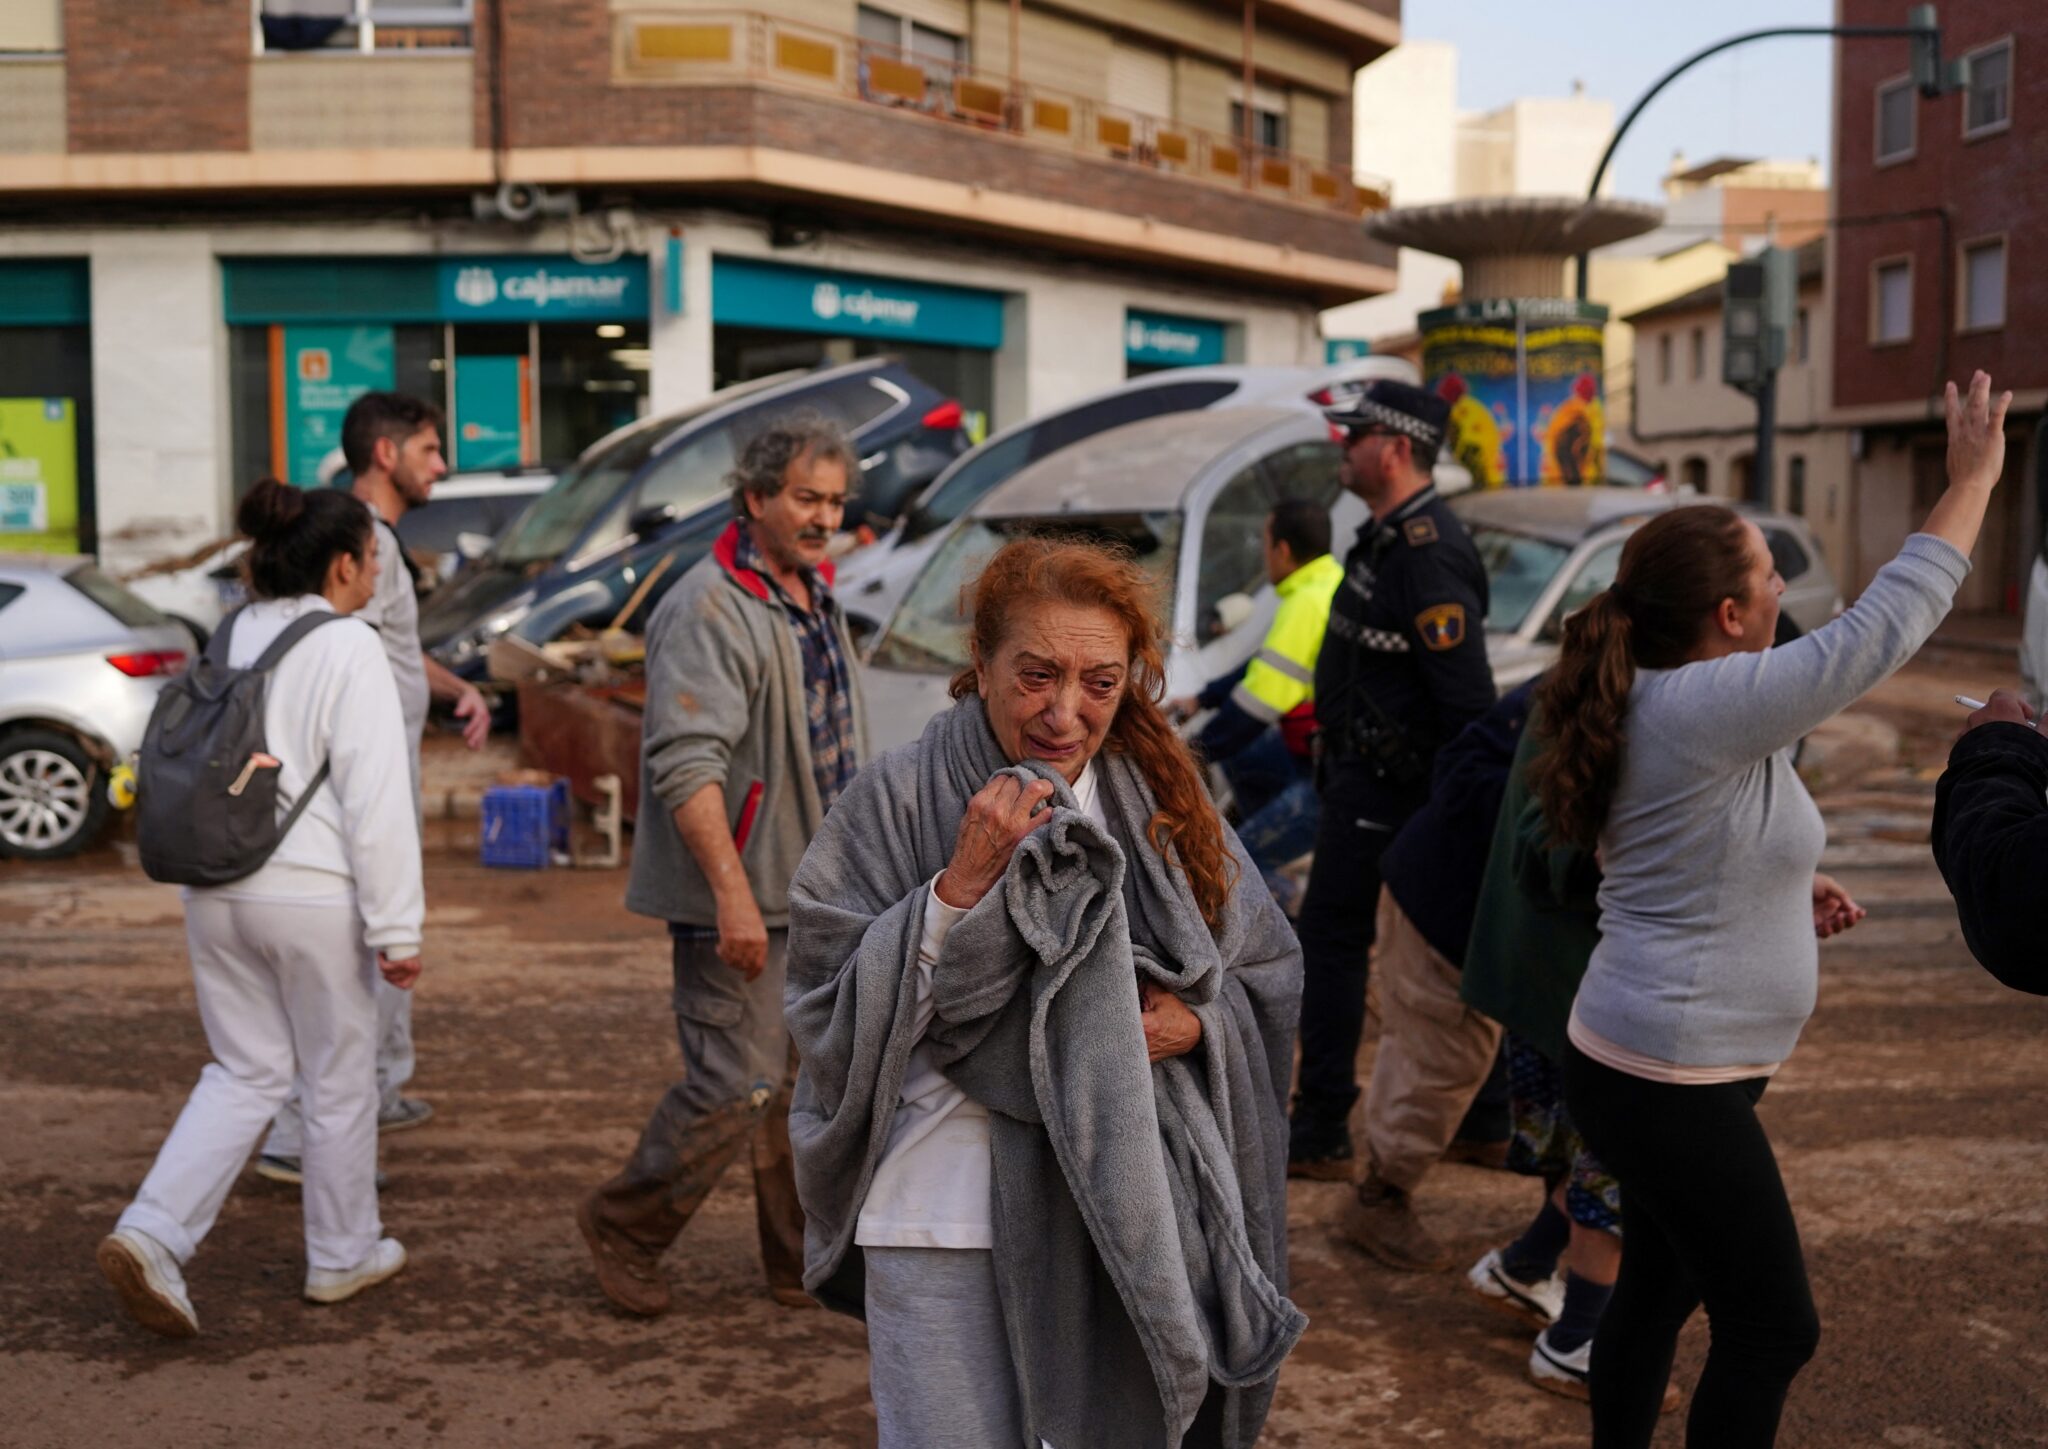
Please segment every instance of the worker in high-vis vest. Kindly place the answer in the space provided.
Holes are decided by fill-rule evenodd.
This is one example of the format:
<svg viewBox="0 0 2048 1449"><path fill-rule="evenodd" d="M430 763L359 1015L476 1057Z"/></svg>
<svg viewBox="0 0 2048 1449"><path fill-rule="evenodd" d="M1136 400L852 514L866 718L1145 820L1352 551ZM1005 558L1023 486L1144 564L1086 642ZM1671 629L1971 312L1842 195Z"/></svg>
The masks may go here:
<svg viewBox="0 0 2048 1449"><path fill-rule="evenodd" d="M1242 670L1213 681L1199 694L1171 701L1170 708L1184 718L1206 709L1215 711L1193 742L1204 758L1220 766L1235 798L1238 835L1278 901L1291 911L1300 888L1279 873L1282 867L1311 850L1319 813L1311 747L1315 731L1314 673L1334 595L1344 578L1341 565L1329 554L1332 526L1328 509L1312 499L1285 499L1268 514L1263 531L1266 570L1279 596L1278 610L1258 651Z"/></svg>

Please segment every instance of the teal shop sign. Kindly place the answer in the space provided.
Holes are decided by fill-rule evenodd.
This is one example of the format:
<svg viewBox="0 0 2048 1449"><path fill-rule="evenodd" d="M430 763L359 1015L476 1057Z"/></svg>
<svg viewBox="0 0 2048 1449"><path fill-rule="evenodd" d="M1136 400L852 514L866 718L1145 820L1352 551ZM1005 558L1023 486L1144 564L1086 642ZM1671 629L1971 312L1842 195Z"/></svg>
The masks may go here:
<svg viewBox="0 0 2048 1449"><path fill-rule="evenodd" d="M1328 366L1361 359L1371 354L1371 342L1361 339L1325 339L1325 361Z"/></svg>
<svg viewBox="0 0 2048 1449"><path fill-rule="evenodd" d="M600 265L579 263L567 258L462 258L441 260L439 277L442 314L449 321L547 321L639 319L648 316L648 279L644 257Z"/></svg>
<svg viewBox="0 0 2048 1449"><path fill-rule="evenodd" d="M523 461L524 359L514 356L458 357L454 378L453 466L464 469L482 469L515 466Z"/></svg>
<svg viewBox="0 0 2048 1449"><path fill-rule="evenodd" d="M0 326L61 326L88 325L90 320L88 264L83 260L26 260L0 261Z"/></svg>
<svg viewBox="0 0 2048 1449"><path fill-rule="evenodd" d="M394 333L390 327L289 326L283 330L283 353L287 481L302 486L317 485L320 462L341 443L341 423L350 404L365 392L394 387Z"/></svg>
<svg viewBox="0 0 2048 1449"><path fill-rule="evenodd" d="M998 349L1003 343L1004 294L976 289L718 256L713 263L713 323L983 349Z"/></svg>
<svg viewBox="0 0 2048 1449"><path fill-rule="evenodd" d="M298 258L233 258L223 260L226 320L231 324L351 322L390 324L485 321L630 321L648 316L650 291L646 258L634 257L603 265L587 265L562 256L462 257L404 256Z"/></svg>
<svg viewBox="0 0 2048 1449"><path fill-rule="evenodd" d="M1218 364L1225 360L1226 325L1218 321L1169 315L1131 309L1127 313L1125 336L1126 362L1152 366L1180 366Z"/></svg>

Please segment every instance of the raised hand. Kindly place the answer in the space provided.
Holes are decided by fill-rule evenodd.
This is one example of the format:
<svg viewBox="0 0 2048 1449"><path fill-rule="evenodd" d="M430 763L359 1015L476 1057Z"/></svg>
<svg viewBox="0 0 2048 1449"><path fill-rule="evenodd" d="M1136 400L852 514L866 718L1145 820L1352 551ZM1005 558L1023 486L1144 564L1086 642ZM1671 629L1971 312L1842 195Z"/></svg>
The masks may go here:
<svg viewBox="0 0 2048 1449"><path fill-rule="evenodd" d="M2002 474L2006 446L2004 424L2012 396L2010 390L1992 398L1990 377L1980 369L1971 379L1967 396L1962 396L1952 381L1945 386L1945 403L1948 439L1946 465L1948 479L1952 486L1968 486L1990 491Z"/></svg>

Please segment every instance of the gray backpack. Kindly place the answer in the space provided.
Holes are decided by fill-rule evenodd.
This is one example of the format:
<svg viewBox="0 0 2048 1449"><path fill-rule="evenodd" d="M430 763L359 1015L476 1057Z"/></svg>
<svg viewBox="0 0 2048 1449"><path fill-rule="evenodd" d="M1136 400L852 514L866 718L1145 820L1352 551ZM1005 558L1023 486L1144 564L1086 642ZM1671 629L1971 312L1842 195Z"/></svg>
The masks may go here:
<svg viewBox="0 0 2048 1449"><path fill-rule="evenodd" d="M309 632L345 616L319 609L292 622L248 669L228 666L230 640L241 609L224 618L198 662L164 686L147 727L137 763L137 838L142 868L155 881L195 886L217 886L244 878L266 863L328 775L325 761L281 821L277 814L279 768L267 750L264 720L269 672Z"/></svg>

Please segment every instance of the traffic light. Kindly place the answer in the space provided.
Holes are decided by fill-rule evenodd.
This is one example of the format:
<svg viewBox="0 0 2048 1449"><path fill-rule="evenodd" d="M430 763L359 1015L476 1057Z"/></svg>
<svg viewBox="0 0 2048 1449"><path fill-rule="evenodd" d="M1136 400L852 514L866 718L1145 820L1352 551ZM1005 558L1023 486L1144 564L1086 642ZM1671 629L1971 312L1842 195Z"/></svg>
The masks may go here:
<svg viewBox="0 0 2048 1449"><path fill-rule="evenodd" d="M1941 38L1934 4L1919 4L1909 11L1907 26L1919 33L1910 40L1910 74L1923 98L1934 99L1967 88L1970 64L1967 58L1944 62L1941 53Z"/></svg>
<svg viewBox="0 0 2048 1449"><path fill-rule="evenodd" d="M1786 359L1788 339L1797 319L1797 258L1789 248L1765 247L1754 257L1729 265L1724 282L1722 371L1723 383L1748 392L1763 388Z"/></svg>

